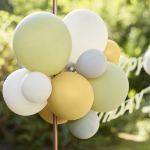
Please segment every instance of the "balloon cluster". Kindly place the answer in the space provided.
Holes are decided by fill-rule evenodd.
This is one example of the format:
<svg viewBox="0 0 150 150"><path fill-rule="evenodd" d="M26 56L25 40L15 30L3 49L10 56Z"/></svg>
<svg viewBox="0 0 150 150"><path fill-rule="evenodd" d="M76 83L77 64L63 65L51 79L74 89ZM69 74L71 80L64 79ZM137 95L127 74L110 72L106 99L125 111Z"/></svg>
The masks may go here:
<svg viewBox="0 0 150 150"><path fill-rule="evenodd" d="M53 14L46 12L40 12L34 13L24 18L18 25L15 30L13 38L13 47L15 55L18 60L24 68L17 70L9 75L4 84L3 89L3 93L4 99L8 107L16 114L26 116L38 113L46 122L53 123L52 117L54 113L58 118L58 125L68 121L68 127L72 134L79 138L84 139L90 138L92 136L96 133L99 127L99 120L96 112L105 112L110 111L120 106L127 96L129 86L127 77L126 77L124 72L116 65L118 63L120 55L120 50L118 45L114 41L108 40L108 34L106 26L103 20L94 12L84 9L79 9L68 14L63 20L63 21Z"/></svg>

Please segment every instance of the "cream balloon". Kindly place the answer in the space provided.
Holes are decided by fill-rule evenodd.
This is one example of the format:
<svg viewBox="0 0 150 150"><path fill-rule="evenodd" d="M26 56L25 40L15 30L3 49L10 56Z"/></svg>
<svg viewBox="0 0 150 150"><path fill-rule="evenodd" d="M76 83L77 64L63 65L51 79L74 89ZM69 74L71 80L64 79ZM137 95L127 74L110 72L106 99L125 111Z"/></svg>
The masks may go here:
<svg viewBox="0 0 150 150"><path fill-rule="evenodd" d="M80 118L87 114L90 109L91 109L93 102L94 97L93 90L88 80L79 74L71 72L65 72L58 75L52 79L52 85L53 89L51 95L48 100L48 104L51 110L54 114L60 118L62 118L68 120L75 120Z"/></svg>
<svg viewBox="0 0 150 150"><path fill-rule="evenodd" d="M63 20L67 26L71 34L72 40L72 51L70 59L71 61L76 62L76 61L83 52L89 49L98 49L102 51L104 51L105 48L107 44L108 37L108 33L107 28L104 22L101 17L94 12L90 10L84 9L77 9L79 10L75 10L69 13Z"/></svg>
<svg viewBox="0 0 150 150"><path fill-rule="evenodd" d="M68 127L72 134L75 136L80 139L87 139L91 137L98 131L99 127L99 119L96 113L92 110L90 110L85 116L77 120L72 121L68 121Z"/></svg>
<svg viewBox="0 0 150 150"><path fill-rule="evenodd" d="M47 99L48 99L50 95L52 90L52 86L50 80L51 79L44 74L39 72L32 72L28 74L27 74L22 81L21 88L22 93L25 98L31 102L36 103L41 103L45 101L47 101Z"/></svg>
<svg viewBox="0 0 150 150"><path fill-rule="evenodd" d="M121 105L125 99L128 93L129 87L129 83L127 78L123 70L118 66L112 63L108 62L108 65L106 70L104 74L101 76L97 78L93 79L88 79L91 84L93 88L94 94L94 100L92 108L94 111L101 112L107 112L113 110Z"/></svg>
<svg viewBox="0 0 150 150"><path fill-rule="evenodd" d="M144 59L145 59L150 56L150 49L148 49L144 55Z"/></svg>
<svg viewBox="0 0 150 150"><path fill-rule="evenodd" d="M148 50L144 56L143 66L145 71L149 76L150 74L150 49L149 52Z"/></svg>
<svg viewBox="0 0 150 150"><path fill-rule="evenodd" d="M32 115L37 113L43 109L46 106L47 102L45 102L37 104L29 102L22 94L21 89L21 83L24 77L29 73L31 73L28 70L24 69L20 69L10 74L5 81L3 87L3 93L4 101L5 101L7 106L8 106L10 110L19 115L26 116Z"/></svg>
<svg viewBox="0 0 150 150"><path fill-rule="evenodd" d="M68 29L62 20L55 15L48 12L37 12L32 14L31 14L23 19L18 25L15 30L13 38L13 46L14 52L19 62L26 68L31 71L41 72L49 76L53 75L58 73L64 68L68 61L71 53L72 42L71 41L71 37Z"/></svg>
<svg viewBox="0 0 150 150"><path fill-rule="evenodd" d="M77 72L87 78L96 78L100 76L106 71L107 65L107 60L105 56L101 51L95 49L92 49L88 50L83 53L82 54L78 59L75 66Z"/></svg>

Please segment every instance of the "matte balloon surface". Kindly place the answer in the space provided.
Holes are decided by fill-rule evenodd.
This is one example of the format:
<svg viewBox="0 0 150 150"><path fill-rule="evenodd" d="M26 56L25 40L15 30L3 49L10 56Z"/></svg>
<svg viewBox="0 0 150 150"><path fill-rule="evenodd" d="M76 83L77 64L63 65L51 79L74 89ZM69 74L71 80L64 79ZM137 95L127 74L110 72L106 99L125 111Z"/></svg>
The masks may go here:
<svg viewBox="0 0 150 150"><path fill-rule="evenodd" d="M47 102L45 102L37 104L29 102L22 94L21 89L21 83L23 79L29 72L28 70L24 69L20 69L10 74L7 78L4 83L3 90L3 96L6 103L10 110L19 115L26 116L32 115L37 113L43 109L46 106Z"/></svg>
<svg viewBox="0 0 150 150"><path fill-rule="evenodd" d="M106 70L107 66L107 61L105 56L101 51L94 49L90 49L92 50L88 50L83 53L82 54L78 59L75 66L77 72L82 75L86 77L87 78L96 78L103 74Z"/></svg>
<svg viewBox="0 0 150 150"><path fill-rule="evenodd" d="M34 71L41 72L49 76L53 75L58 73L64 68L68 61L70 56L72 44L71 41L71 37L68 29L62 20L57 17L57 16L47 12L36 12L24 18L18 25L15 30L13 38L13 46L14 52L17 58L22 65L26 68L31 71Z"/></svg>
<svg viewBox="0 0 150 150"><path fill-rule="evenodd" d="M72 40L72 51L70 59L71 61L76 62L76 61L83 52L89 49L98 49L102 51L104 51L105 48L107 44L108 38L108 34L106 26L104 22L101 17L94 12L90 10L82 9L78 9L80 10L75 10L69 13L64 19L64 21L68 28L71 34Z"/></svg>
<svg viewBox="0 0 150 150"><path fill-rule="evenodd" d="M129 87L129 83L127 78L123 70L118 66L112 63L108 62L108 65L106 70L104 74L101 76L97 78L93 79L88 79L91 84L93 88L94 94L94 100L93 104L92 109L98 112L107 112L113 110L121 105L125 99L128 93Z"/></svg>
<svg viewBox="0 0 150 150"><path fill-rule="evenodd" d="M87 79L80 75L76 73L70 72L65 72L58 75L52 79L52 85L53 89L50 97L48 100L48 104L52 112L58 116L58 117L63 118L67 120L74 120L78 119L82 117L91 109L93 102L94 97L93 90L90 84Z"/></svg>
<svg viewBox="0 0 150 150"><path fill-rule="evenodd" d="M81 139L87 139L91 137L98 131L99 127L99 119L96 113L92 110L90 110L84 117L77 120L72 121L68 121L68 127L72 134L78 138Z"/></svg>
<svg viewBox="0 0 150 150"><path fill-rule="evenodd" d="M43 110L40 111L39 114L43 119L49 123L53 124L53 114L50 109L48 105L46 105ZM57 124L62 124L67 122L67 120L63 119L57 117Z"/></svg>
<svg viewBox="0 0 150 150"><path fill-rule="evenodd" d="M26 99L30 101L31 102L36 103L40 103L46 101L49 97L51 93L52 89L52 84L51 86L50 78L45 75L45 74L38 72L32 72L28 74L24 77L21 87L22 93Z"/></svg>
<svg viewBox="0 0 150 150"><path fill-rule="evenodd" d="M104 53L106 56L108 61L114 63L114 64L118 64L120 56L120 54L121 52L119 47L117 43L111 40L108 40L107 46L106 47L104 51Z"/></svg>
<svg viewBox="0 0 150 150"><path fill-rule="evenodd" d="M145 71L149 76L150 74L150 49L149 52L148 50L144 56L143 66Z"/></svg>

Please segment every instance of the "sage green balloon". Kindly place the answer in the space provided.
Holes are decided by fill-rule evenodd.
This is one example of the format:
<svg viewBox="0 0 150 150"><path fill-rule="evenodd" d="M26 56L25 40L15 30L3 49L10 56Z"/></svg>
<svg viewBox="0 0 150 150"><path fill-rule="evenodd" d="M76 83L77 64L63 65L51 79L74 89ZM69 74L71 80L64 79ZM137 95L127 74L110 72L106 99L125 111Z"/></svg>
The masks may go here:
<svg viewBox="0 0 150 150"><path fill-rule="evenodd" d="M67 124L70 131L73 135L80 139L87 139L91 137L98 131L99 127L99 119L96 113L92 110L90 110L85 116L79 119L71 121L70 122L69 120Z"/></svg>
<svg viewBox="0 0 150 150"><path fill-rule="evenodd" d="M108 62L108 65L106 70L103 75L97 78L93 79L89 79L87 80L91 83L94 93L94 100L93 104L92 109L98 112L107 112L115 109L121 105L126 98L129 88L129 83L127 78L123 70L118 66L112 63Z"/></svg>
<svg viewBox="0 0 150 150"><path fill-rule="evenodd" d="M14 32L13 41L13 46L14 52L19 62L26 68L31 71L36 71L41 72L49 76L52 75L59 73L66 65L69 59L71 52L72 47L72 43L70 33L67 27L62 20L55 15L51 13L47 12L36 12L26 17L19 23Z"/></svg>

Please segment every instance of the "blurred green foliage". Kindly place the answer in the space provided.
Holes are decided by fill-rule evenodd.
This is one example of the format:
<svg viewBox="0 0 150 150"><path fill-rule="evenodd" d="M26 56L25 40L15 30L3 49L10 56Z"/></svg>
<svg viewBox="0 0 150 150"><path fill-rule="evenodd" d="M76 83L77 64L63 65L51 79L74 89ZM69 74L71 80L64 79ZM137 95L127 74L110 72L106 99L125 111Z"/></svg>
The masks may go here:
<svg viewBox="0 0 150 150"><path fill-rule="evenodd" d="M2 88L4 81L9 74L18 68L15 56L14 56L11 43L13 32L16 26L22 18L31 13L37 11L47 11L52 12L52 0L27 0L29 1L21 0L0 0L0 149L5 150L20 150L24 149L29 150L35 150L39 149L41 150L52 149L52 125L48 124L37 115L26 117L19 116L10 111L3 100L2 93ZM105 0L58 0L58 15L62 18L69 12L78 8L85 8L93 10L103 18L108 28L109 34L109 39L115 40L120 46L123 52L124 52L130 57L138 57L144 54L147 49L148 49L150 41L150 0L115 0L117 1ZM66 127L66 124L59 126L59 147L62 149L67 150L77 149L79 150L84 148L92 150L93 149L102 149L97 147L100 145L104 146L121 142L117 135L120 132L125 132L134 134L138 133L139 129L143 124L147 124L148 115L141 112L140 108L139 110L130 115L127 113L119 118L110 122L101 125L97 134L89 140L79 140L72 136ZM141 74L137 76L132 72L129 77L130 87L130 93L135 94L144 88L149 86L150 78L142 68ZM144 98L141 106L150 105L150 97L148 93ZM150 134L150 131L146 127L146 132Z"/></svg>

